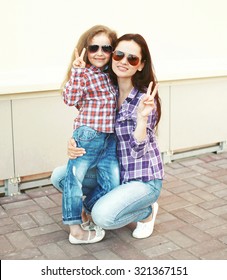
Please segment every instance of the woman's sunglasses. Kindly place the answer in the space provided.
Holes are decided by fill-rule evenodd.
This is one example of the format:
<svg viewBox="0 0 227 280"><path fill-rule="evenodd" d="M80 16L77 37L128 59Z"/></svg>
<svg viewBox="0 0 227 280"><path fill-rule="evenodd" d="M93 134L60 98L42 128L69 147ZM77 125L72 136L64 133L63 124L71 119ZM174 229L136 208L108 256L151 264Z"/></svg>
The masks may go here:
<svg viewBox="0 0 227 280"><path fill-rule="evenodd" d="M130 65L134 66L138 65L139 61L140 61L139 57L135 56L137 55L128 54L127 59ZM114 51L112 57L115 61L119 61L123 59L126 55L124 52L120 51Z"/></svg>
<svg viewBox="0 0 227 280"><path fill-rule="evenodd" d="M94 45L90 45L87 47L89 52L92 53L96 53L100 48L101 47L101 48L104 53L111 54L113 49L111 45L102 45L104 46Z"/></svg>

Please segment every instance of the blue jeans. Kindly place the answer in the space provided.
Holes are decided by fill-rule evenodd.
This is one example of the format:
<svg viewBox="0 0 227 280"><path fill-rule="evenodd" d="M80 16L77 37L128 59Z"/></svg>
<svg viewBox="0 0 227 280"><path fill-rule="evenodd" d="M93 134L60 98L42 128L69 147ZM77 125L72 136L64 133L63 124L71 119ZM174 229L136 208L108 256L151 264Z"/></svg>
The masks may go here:
<svg viewBox="0 0 227 280"><path fill-rule="evenodd" d="M119 185L119 166L116 154L116 140L114 134L103 133L86 126L82 126L75 130L73 135L78 147L82 147L86 150L86 154L76 159L70 160L68 162L64 184L62 205L63 217L63 223L69 225L82 223L81 214L83 204L89 213L98 199L113 189L115 186L112 181L112 171L118 169L118 176L117 180ZM95 167L97 168L97 186L89 192L84 200L83 199L84 194L82 188L82 183L88 170Z"/></svg>
<svg viewBox="0 0 227 280"><path fill-rule="evenodd" d="M92 210L92 216L95 222L100 226L107 229L113 229L122 227L131 222L135 222L140 221L148 217L152 212L151 206L158 198L162 188L162 180L155 180L145 183L138 181L132 181L117 187L108 194L102 197L94 206ZM95 188L97 183L96 168L88 170L83 182L83 193L89 193L90 189ZM62 166L55 169L52 174L51 179L52 183L57 189L62 190L66 171L66 166ZM113 173L113 181L115 177Z"/></svg>
<svg viewBox="0 0 227 280"><path fill-rule="evenodd" d="M162 180L155 179L148 182L136 181L131 181L125 184L120 185L99 199L92 209L92 216L94 223L107 230L120 228L132 222L137 222L146 219L152 212L151 205L156 202L160 194L162 186Z"/></svg>

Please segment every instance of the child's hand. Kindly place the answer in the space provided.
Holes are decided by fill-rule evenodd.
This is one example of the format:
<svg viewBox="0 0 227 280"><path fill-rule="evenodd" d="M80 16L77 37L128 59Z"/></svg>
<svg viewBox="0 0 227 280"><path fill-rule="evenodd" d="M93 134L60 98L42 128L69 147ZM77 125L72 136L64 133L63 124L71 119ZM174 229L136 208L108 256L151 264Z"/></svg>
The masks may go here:
<svg viewBox="0 0 227 280"><path fill-rule="evenodd" d="M83 49L80 56L79 55L77 48L75 48L75 60L73 62L73 67L76 68L85 68L86 64L84 60L83 61L84 57L86 51L86 48L83 48Z"/></svg>

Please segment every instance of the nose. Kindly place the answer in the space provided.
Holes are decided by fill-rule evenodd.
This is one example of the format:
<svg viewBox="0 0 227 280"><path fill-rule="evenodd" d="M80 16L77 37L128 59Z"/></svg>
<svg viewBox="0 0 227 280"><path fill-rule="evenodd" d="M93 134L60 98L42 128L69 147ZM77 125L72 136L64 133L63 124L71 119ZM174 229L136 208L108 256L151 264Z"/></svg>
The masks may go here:
<svg viewBox="0 0 227 280"><path fill-rule="evenodd" d="M129 63L128 62L126 55L122 58L121 63L125 64Z"/></svg>

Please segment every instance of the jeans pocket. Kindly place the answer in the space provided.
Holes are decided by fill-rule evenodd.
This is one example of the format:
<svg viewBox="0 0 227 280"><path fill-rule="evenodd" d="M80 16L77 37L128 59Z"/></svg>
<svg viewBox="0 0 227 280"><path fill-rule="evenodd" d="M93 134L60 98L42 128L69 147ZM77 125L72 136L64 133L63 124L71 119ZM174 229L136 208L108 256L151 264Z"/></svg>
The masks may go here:
<svg viewBox="0 0 227 280"><path fill-rule="evenodd" d="M103 138L101 133L89 127L85 126L82 126L80 127L74 131L73 136L77 144L77 147L81 147L85 149L87 153L89 150L89 154L92 153L92 154L95 153L99 152L102 147L103 149L104 141L103 143Z"/></svg>
<svg viewBox="0 0 227 280"><path fill-rule="evenodd" d="M85 126L82 126L80 127L74 131L73 136L76 141L87 141L89 142L95 138L99 132L89 127Z"/></svg>

